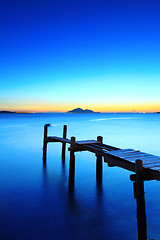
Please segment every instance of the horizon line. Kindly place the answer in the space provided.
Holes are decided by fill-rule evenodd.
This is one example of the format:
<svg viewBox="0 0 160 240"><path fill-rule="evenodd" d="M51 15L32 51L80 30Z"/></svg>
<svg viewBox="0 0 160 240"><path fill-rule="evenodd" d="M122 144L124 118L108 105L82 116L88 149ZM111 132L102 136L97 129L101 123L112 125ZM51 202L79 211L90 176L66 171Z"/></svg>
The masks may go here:
<svg viewBox="0 0 160 240"><path fill-rule="evenodd" d="M4 110L0 110L0 113L22 113L20 114L24 113L23 114L27 113L30 114L28 113L32 114L45 113L43 114L52 113L70 113L67 111L18 111ZM99 112L101 111L96 112L98 111L94 112L93 110L93 114L95 113L99 114L97 113L113 113L111 114L116 113L132 113L134 114L139 113L143 114L148 113L159 113L159 111L106 111L102 112L104 111ZM82 113L75 113L69 112L72 114L84 114ZM83 113L86 114L88 113ZM88 114L90 114L89 112Z"/></svg>

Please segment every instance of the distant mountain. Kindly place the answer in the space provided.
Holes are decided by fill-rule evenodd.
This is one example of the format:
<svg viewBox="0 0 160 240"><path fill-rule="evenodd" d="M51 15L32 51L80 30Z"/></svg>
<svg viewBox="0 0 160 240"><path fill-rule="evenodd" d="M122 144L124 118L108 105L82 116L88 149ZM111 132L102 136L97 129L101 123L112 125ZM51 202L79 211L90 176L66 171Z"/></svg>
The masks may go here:
<svg viewBox="0 0 160 240"><path fill-rule="evenodd" d="M91 110L87 109L84 110L80 108L78 108L68 111L68 113L98 113Z"/></svg>
<svg viewBox="0 0 160 240"><path fill-rule="evenodd" d="M17 112L7 111L0 111L0 113L4 113L2 114L7 113L15 113Z"/></svg>

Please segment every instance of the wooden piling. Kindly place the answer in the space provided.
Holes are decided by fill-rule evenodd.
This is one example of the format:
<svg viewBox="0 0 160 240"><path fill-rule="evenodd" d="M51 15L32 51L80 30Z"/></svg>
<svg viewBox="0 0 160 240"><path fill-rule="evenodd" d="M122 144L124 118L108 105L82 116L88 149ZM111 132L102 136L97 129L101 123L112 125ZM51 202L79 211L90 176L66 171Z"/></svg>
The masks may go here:
<svg viewBox="0 0 160 240"><path fill-rule="evenodd" d="M48 126L50 126L50 124L45 124L44 127L44 131L43 146L43 163L45 164L46 163L46 159L47 147L47 138L48 130Z"/></svg>
<svg viewBox="0 0 160 240"><path fill-rule="evenodd" d="M65 161L65 156L66 148L66 144L64 141L62 144L62 162L64 165ZM63 128L63 138L66 139L67 135L67 125L64 125Z"/></svg>
<svg viewBox="0 0 160 240"><path fill-rule="evenodd" d="M102 156L98 155L96 155L97 159L96 160L96 176L97 184L101 184L102 182ZM98 136L97 139L97 141L101 143L102 145L103 141L103 137L102 136Z"/></svg>
<svg viewBox="0 0 160 240"><path fill-rule="evenodd" d="M137 204L137 218L138 236L138 240L147 240L147 230L146 215L145 206L144 189L143 172L143 161L141 160L136 160L135 164L136 180L136 184L134 184L134 189L135 187L134 194L136 198Z"/></svg>
<svg viewBox="0 0 160 240"><path fill-rule="evenodd" d="M74 186L75 174L75 153L74 155L75 140L76 140L75 137L71 137L71 141L70 152L70 159L69 174L69 186L70 190L73 190Z"/></svg>
<svg viewBox="0 0 160 240"><path fill-rule="evenodd" d="M70 150L73 151L74 151L75 144L76 138L72 136L71 139L71 143Z"/></svg>
<svg viewBox="0 0 160 240"><path fill-rule="evenodd" d="M76 138L75 137L71 137L71 141L70 150L70 163L74 162L75 160L75 155L74 151Z"/></svg>
<svg viewBox="0 0 160 240"><path fill-rule="evenodd" d="M103 143L103 137L101 136L97 136L97 141L101 143L102 145Z"/></svg>

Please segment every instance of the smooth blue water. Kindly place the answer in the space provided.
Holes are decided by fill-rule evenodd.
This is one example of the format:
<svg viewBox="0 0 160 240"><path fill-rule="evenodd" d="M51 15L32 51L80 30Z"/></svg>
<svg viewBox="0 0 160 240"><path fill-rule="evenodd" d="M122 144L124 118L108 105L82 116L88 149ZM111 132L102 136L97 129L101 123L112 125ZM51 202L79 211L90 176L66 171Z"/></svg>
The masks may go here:
<svg viewBox="0 0 160 240"><path fill-rule="evenodd" d="M68 239L75 240L86 239L133 240L137 239L136 202L133 196L133 191L132 182L129 180L130 172L116 167L110 168L105 164L103 164L103 182L101 190L98 188L96 182L96 159L94 155L88 152L76 153L75 183L74 192L69 192L68 186L69 164L69 154L67 150L66 154L65 166L62 165L61 154L61 143L49 144L48 148L47 163L46 167L43 166L42 155L43 125L50 122L53 126L49 128L49 135L62 136L62 128L64 124L68 124L68 139L72 136L76 136L77 140L88 139L96 139L98 135L102 135L104 139L104 143L122 148L133 148L137 149L160 156L160 114L0 114L0 217L0 239L7 240L45 240L56 239L61 240ZM159 221L160 209L160 183L156 181L145 182L147 223L148 227L148 237L155 239L160 239Z"/></svg>

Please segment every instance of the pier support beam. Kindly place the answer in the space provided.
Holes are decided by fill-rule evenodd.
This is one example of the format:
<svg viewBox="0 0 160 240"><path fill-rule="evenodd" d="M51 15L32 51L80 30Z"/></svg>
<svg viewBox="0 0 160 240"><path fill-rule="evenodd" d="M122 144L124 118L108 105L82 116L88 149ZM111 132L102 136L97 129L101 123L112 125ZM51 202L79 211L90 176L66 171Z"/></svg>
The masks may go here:
<svg viewBox="0 0 160 240"><path fill-rule="evenodd" d="M102 182L102 156L98 155L96 155L97 159L96 160L96 178L97 184L101 184ZM103 137L102 136L98 136L97 139L98 142L103 143Z"/></svg>
<svg viewBox="0 0 160 240"><path fill-rule="evenodd" d="M65 157L66 147L66 143L62 143L62 161L63 165L65 162ZM67 125L64 125L63 128L63 138L65 138L66 140L67 134Z"/></svg>
<svg viewBox="0 0 160 240"><path fill-rule="evenodd" d="M43 163L45 164L46 163L46 159L47 147L47 141L48 127L51 125L49 124L45 124L44 127L44 132L43 147Z"/></svg>
<svg viewBox="0 0 160 240"><path fill-rule="evenodd" d="M69 174L69 189L72 190L74 189L75 173L75 156L74 152L75 144L75 139L76 141L75 137L71 137L71 141L70 152L70 159Z"/></svg>
<svg viewBox="0 0 160 240"><path fill-rule="evenodd" d="M134 195L136 199L137 203L137 218L138 236L138 240L147 240L147 228L146 217L145 204L144 189L143 172L143 161L139 160L136 160L135 166L136 176L136 182L133 183L134 189Z"/></svg>

